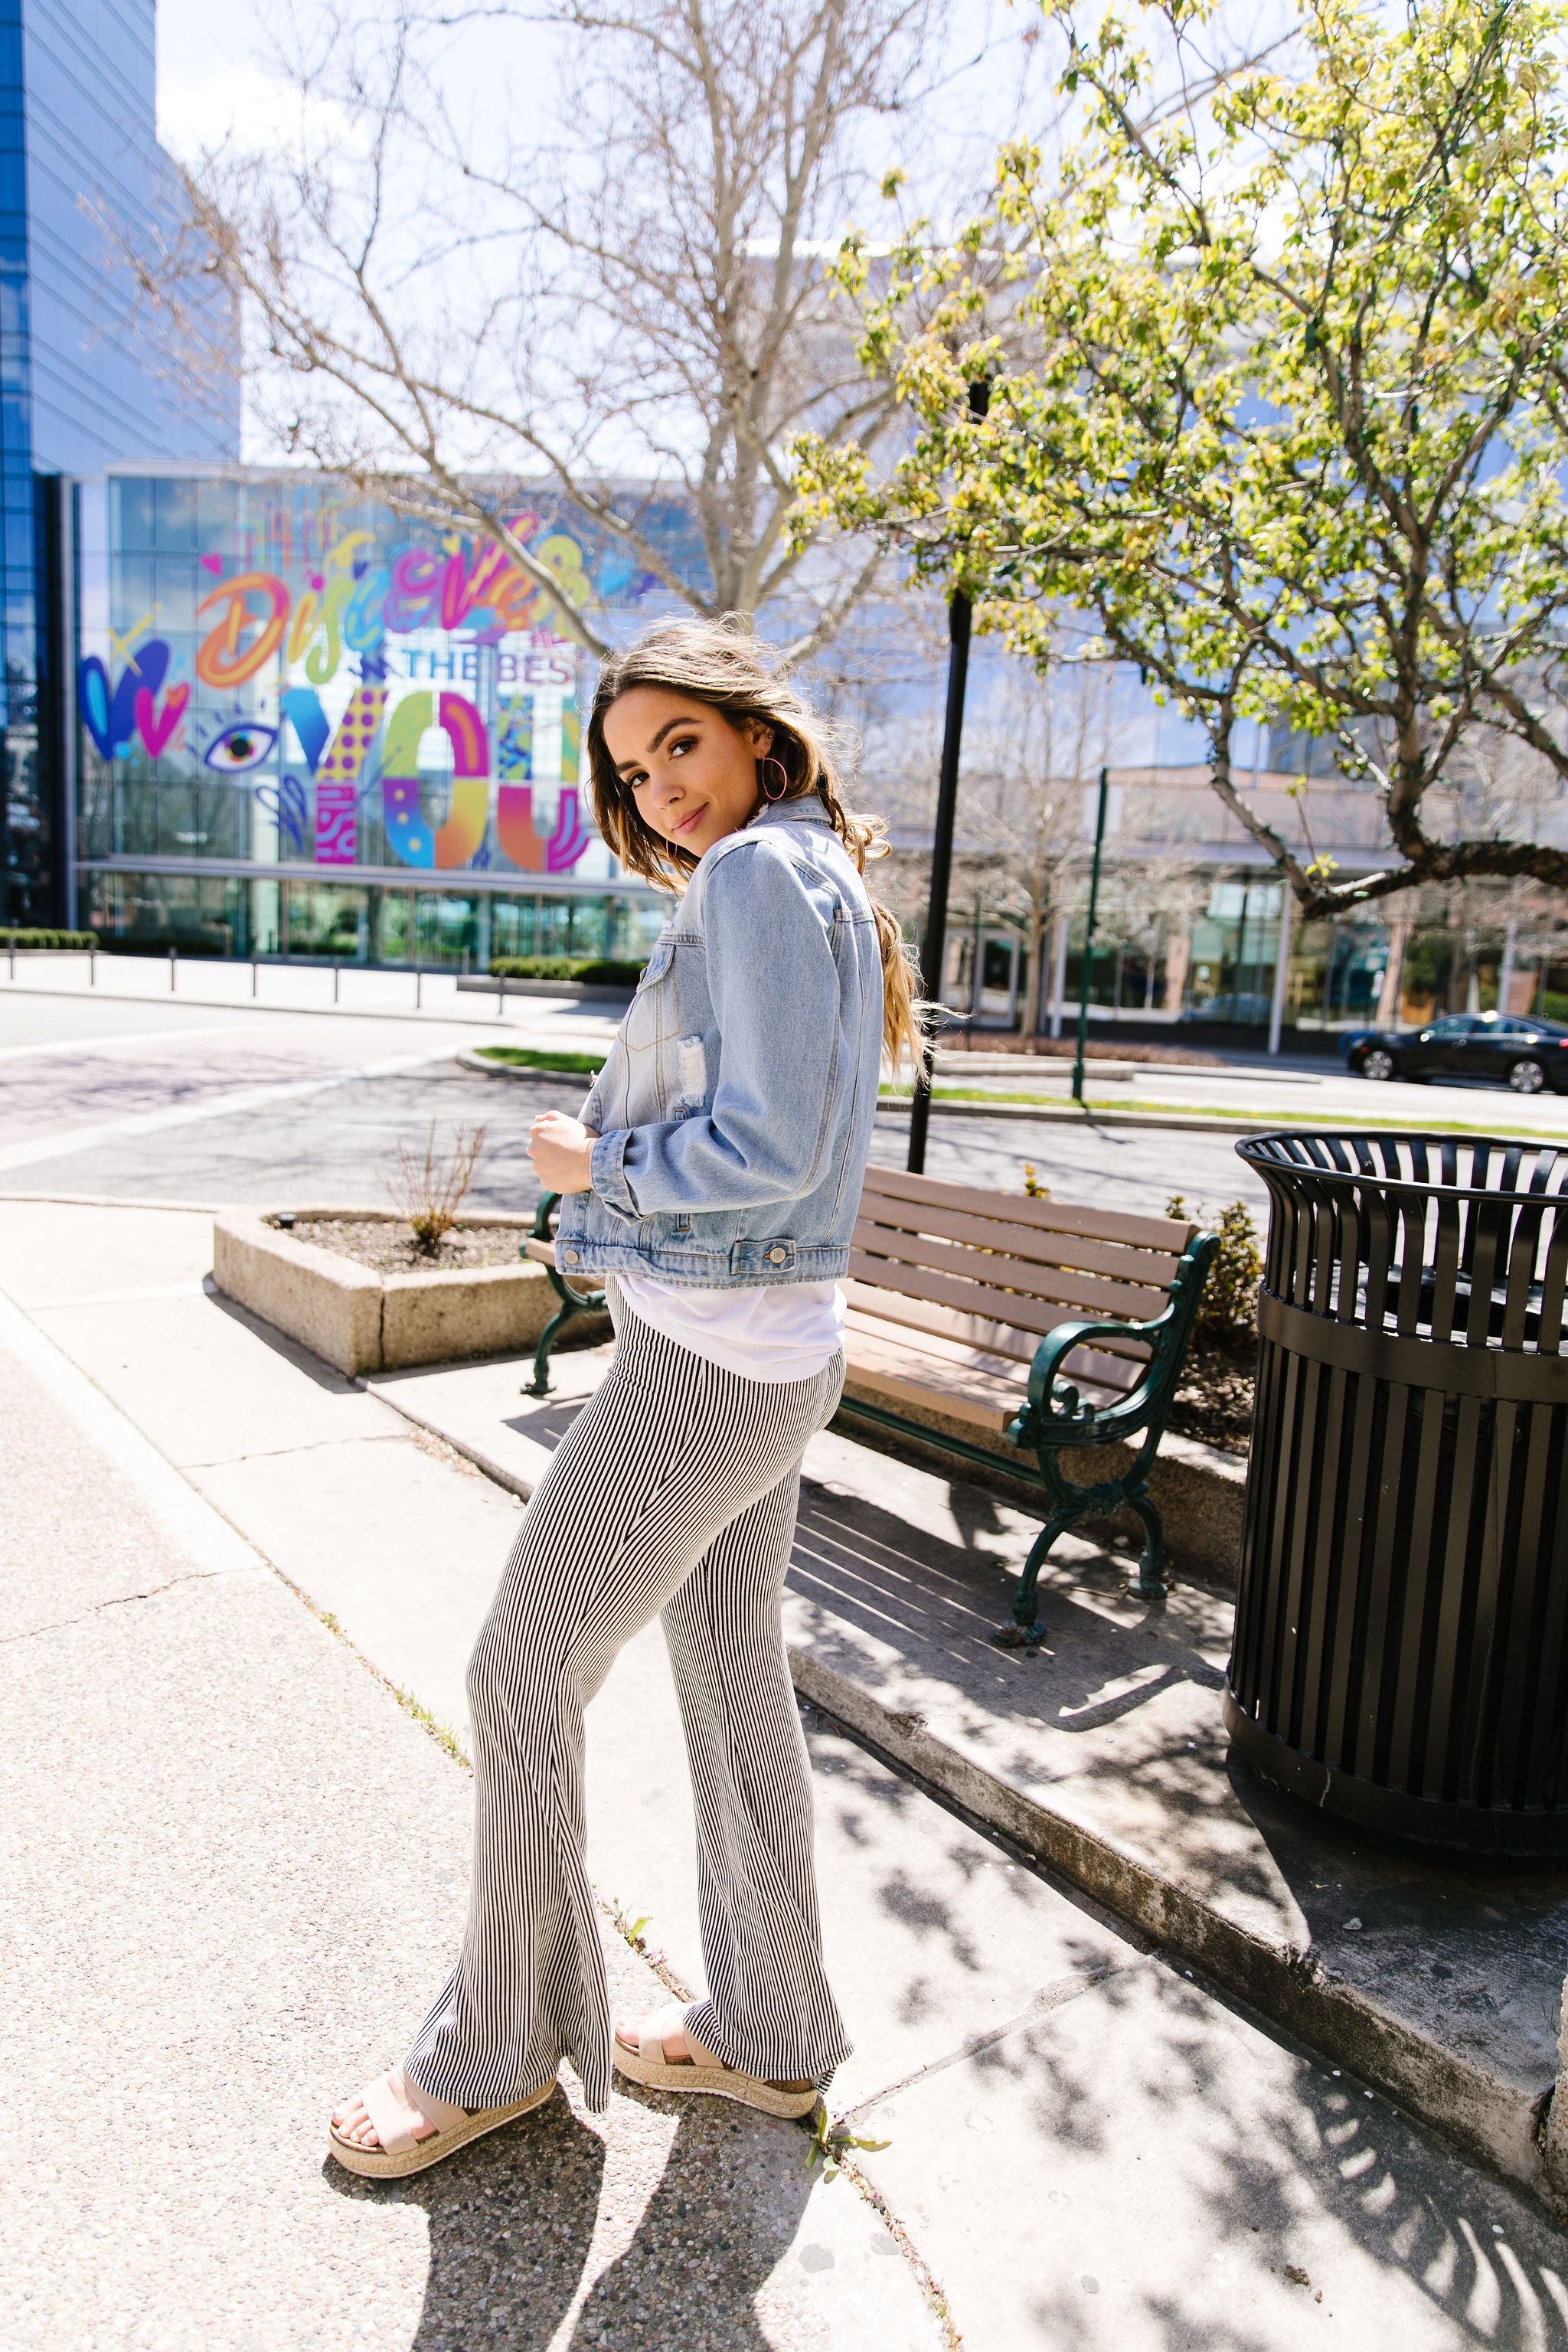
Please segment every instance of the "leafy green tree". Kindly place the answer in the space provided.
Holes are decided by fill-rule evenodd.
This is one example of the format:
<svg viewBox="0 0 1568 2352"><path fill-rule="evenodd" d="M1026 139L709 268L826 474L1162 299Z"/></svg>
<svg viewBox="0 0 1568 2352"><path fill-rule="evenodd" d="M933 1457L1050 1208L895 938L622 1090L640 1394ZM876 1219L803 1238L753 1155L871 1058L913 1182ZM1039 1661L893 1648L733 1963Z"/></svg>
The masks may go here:
<svg viewBox="0 0 1568 2352"><path fill-rule="evenodd" d="M1399 26L1353 0L1310 0L1290 48L1272 69L1213 70L1209 0L1171 0L1138 11L1143 47L1114 12L1082 30L1068 0L1044 0L1063 37L1075 138L1054 168L1028 144L1002 151L992 212L944 250L915 222L881 263L851 237L837 268L863 310L862 359L913 412L912 440L900 464L878 474L865 452L805 440L797 452L804 512L903 542L924 575L973 594L977 618L1043 665L1062 657L1064 607L1090 616L1089 657L1118 656L1208 730L1215 789L1318 916L1417 884L1490 876L1568 885L1551 811L1529 835L1502 828L1477 784L1479 745L1522 745L1556 785L1568 779L1562 687L1568 602L1568 384L1561 327L1568 299L1568 120L1560 88L1566 12L1559 0L1414 0ZM1247 719L1332 740L1342 769L1381 790L1394 854L1381 872L1345 877L1312 847L1303 782L1303 850L1249 804L1232 751ZM988 414L975 415L968 387L989 382Z"/></svg>

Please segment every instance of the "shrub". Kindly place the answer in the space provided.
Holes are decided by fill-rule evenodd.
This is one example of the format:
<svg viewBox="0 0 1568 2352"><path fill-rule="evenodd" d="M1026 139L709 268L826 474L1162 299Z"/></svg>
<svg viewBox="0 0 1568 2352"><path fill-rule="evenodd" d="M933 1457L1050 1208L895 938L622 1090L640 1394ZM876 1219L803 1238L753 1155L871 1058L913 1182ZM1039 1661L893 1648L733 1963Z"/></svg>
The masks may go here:
<svg viewBox="0 0 1568 2352"><path fill-rule="evenodd" d="M87 930L73 930L41 928L0 928L0 950L85 950L98 946L97 933Z"/></svg>
<svg viewBox="0 0 1568 2352"><path fill-rule="evenodd" d="M406 1219L419 1249L433 1256L445 1234L455 1224L459 1206L470 1185L488 1132L483 1125L471 1131L458 1127L450 1154L438 1154L436 1144L437 1126L432 1119L421 1157L407 1144L397 1145L397 1171L384 1182L396 1209Z"/></svg>
<svg viewBox="0 0 1568 2352"><path fill-rule="evenodd" d="M614 959L584 960L563 957L492 958L489 969L491 975L499 978L558 981L589 984L635 986L643 971L645 960Z"/></svg>
<svg viewBox="0 0 1568 2352"><path fill-rule="evenodd" d="M1219 1234L1219 1249L1206 1282L1198 1318L1198 1330L1225 1342L1238 1342L1255 1335L1258 1295L1264 1266L1255 1222L1244 1201L1236 1200L1214 1220L1203 1210L1194 1210L1177 1194L1167 1204L1167 1215L1205 1225Z"/></svg>

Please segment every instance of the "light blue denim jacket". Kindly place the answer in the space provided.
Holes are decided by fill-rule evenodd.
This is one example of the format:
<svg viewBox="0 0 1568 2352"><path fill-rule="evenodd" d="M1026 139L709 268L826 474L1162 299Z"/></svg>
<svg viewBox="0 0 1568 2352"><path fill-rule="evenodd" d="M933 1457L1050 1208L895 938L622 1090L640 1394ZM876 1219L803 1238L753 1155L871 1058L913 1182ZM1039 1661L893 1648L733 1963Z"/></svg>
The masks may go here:
<svg viewBox="0 0 1568 2352"><path fill-rule="evenodd" d="M883 1024L882 971L875 922L864 884L816 797L764 807L747 827L706 852L651 955L634 1000L581 1115L600 1134L592 1154L592 1190L563 1199L557 1234L559 1265L565 1278L629 1271L695 1286L725 1287L832 1279L846 1273L879 1092Z"/></svg>

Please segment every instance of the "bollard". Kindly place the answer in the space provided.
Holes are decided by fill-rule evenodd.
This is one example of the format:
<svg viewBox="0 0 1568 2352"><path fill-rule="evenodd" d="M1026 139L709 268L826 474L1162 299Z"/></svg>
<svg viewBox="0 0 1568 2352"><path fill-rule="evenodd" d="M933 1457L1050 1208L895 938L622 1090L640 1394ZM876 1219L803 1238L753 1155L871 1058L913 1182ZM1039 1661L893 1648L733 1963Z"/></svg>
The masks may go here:
<svg viewBox="0 0 1568 2352"><path fill-rule="evenodd" d="M256 998L258 992L258 960L253 956L252 961L252 997Z"/></svg>
<svg viewBox="0 0 1568 2352"><path fill-rule="evenodd" d="M172 944L169 950L170 961L170 992L174 993L176 983L177 960L177 949Z"/></svg>
<svg viewBox="0 0 1568 2352"><path fill-rule="evenodd" d="M422 968L416 967L416 1011L422 1008Z"/></svg>
<svg viewBox="0 0 1568 2352"><path fill-rule="evenodd" d="M340 983L340 965L338 960L334 958L332 966L333 986L333 1001L335 1004L339 1002Z"/></svg>
<svg viewBox="0 0 1568 2352"><path fill-rule="evenodd" d="M498 997L498 1017L504 1018L505 976L498 973L497 977Z"/></svg>
<svg viewBox="0 0 1568 2352"><path fill-rule="evenodd" d="M96 987L96 944L89 946L89 986Z"/></svg>

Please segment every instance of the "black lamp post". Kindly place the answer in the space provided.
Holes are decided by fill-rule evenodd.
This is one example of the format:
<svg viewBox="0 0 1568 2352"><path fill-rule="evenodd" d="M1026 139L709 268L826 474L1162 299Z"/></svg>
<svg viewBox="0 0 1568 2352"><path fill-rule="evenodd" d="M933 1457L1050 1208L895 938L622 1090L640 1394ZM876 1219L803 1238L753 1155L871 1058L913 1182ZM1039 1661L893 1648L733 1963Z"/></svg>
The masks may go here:
<svg viewBox="0 0 1568 2352"><path fill-rule="evenodd" d="M1090 888L1082 963L1076 1048L1071 1087L1072 1099L1082 1108L1090 983L1108 801L1108 770L1102 765L1099 775L1097 812Z"/></svg>
<svg viewBox="0 0 1568 2352"><path fill-rule="evenodd" d="M954 590L949 604L950 660L927 918L921 956L923 986L933 1004L940 997L945 957L946 931L960 755L972 622L972 599L962 590ZM923 1172L930 1117L931 1076L939 1015L928 1015L926 1061L915 1077L907 1167L910 1172ZM969 385L969 406L977 418L988 413L989 382L978 381Z"/></svg>

